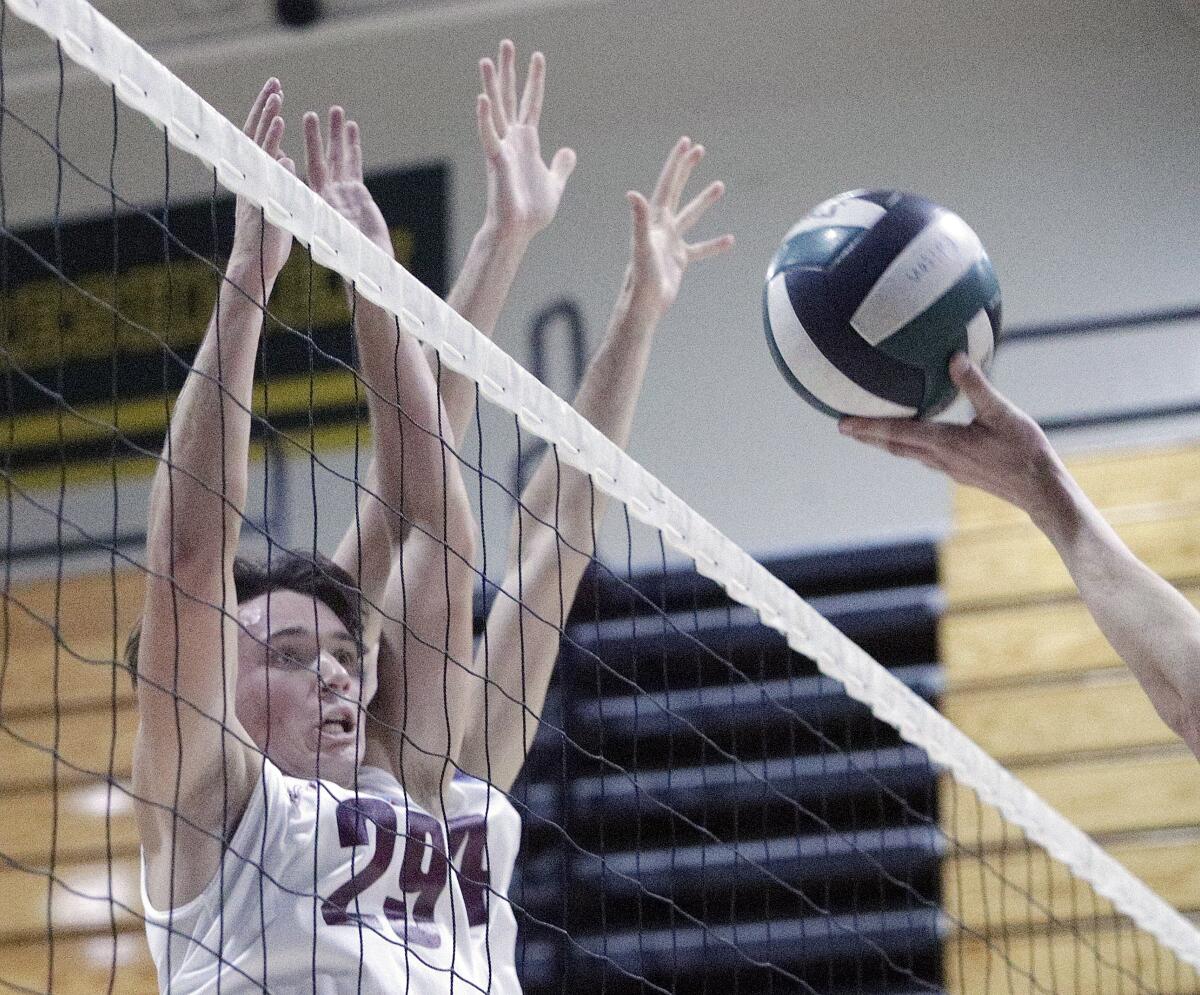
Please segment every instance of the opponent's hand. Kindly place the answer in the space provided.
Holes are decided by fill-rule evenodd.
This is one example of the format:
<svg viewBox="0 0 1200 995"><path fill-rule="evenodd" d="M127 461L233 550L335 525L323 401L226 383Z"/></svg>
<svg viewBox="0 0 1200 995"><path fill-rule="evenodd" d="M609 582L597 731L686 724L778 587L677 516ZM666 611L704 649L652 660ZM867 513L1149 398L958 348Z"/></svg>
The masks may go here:
<svg viewBox="0 0 1200 995"><path fill-rule="evenodd" d="M548 226L555 215L567 182L577 163L573 149L560 148L547 166L543 160L540 147L539 126L544 94L545 60L541 52L535 52L531 58L522 96L518 107L514 44L506 39L500 43L498 63L487 57L479 62L484 92L477 99L477 125L487 165L487 224L494 226L498 236L530 240Z"/></svg>
<svg viewBox="0 0 1200 995"><path fill-rule="evenodd" d="M681 209L679 204L690 175L705 153L703 146L694 144L684 136L676 144L665 163L651 198L632 190L626 195L631 207L633 228L631 259L626 279L626 291L632 308L644 308L657 315L664 313L677 299L684 272L691 263L726 251L734 245L734 236L729 234L697 243L688 243L684 237L725 193L722 181L713 182Z"/></svg>
<svg viewBox="0 0 1200 995"><path fill-rule="evenodd" d="M236 201L234 238L229 268L239 273L248 293L259 294L265 285L268 292L290 255L292 240L291 234L265 222L261 208L239 197ZM268 154L290 172L295 173L295 163L281 149L286 124L281 114L283 99L282 87L278 79L272 77L264 84L250 111L243 130Z"/></svg>
<svg viewBox="0 0 1200 995"><path fill-rule="evenodd" d="M394 251L385 219L363 181L362 154L360 128L355 120L347 120L343 108L334 105L328 112L328 146L323 142L319 116L310 110L303 119L305 137L307 178L310 188L353 224L376 245L394 259Z"/></svg>
<svg viewBox="0 0 1200 995"><path fill-rule="evenodd" d="M959 483L982 489L1026 511L1036 519L1053 503L1062 465L1041 428L990 384L978 366L960 352L951 359L949 375L970 401L977 415L970 425L962 426L896 419L844 418L838 428L847 435L898 456L914 459L946 474Z"/></svg>

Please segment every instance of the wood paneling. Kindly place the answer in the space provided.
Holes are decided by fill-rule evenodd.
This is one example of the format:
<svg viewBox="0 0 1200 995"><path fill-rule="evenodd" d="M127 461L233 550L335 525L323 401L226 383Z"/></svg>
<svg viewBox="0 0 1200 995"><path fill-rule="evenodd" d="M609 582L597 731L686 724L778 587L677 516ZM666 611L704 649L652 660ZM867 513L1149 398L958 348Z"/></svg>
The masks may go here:
<svg viewBox="0 0 1200 995"><path fill-rule="evenodd" d="M76 934L108 932L114 927L121 930L142 929L138 862L136 858L124 858L113 862L110 876L108 863L65 864L56 867L53 888L49 875L39 868L0 870L0 895L4 896L4 914L0 919L0 944L46 936L48 918L52 922L56 937Z"/></svg>
<svg viewBox="0 0 1200 995"><path fill-rule="evenodd" d="M109 791L106 784L98 782L59 789L56 830L54 815L54 796L48 786L30 790L5 792L3 798L4 814L0 821L0 853L27 865L43 866L49 863L52 839L56 836L56 852L59 860L104 860L108 832L116 856L137 854L138 840L133 818L133 803L128 794L115 786Z"/></svg>
<svg viewBox="0 0 1200 995"><path fill-rule="evenodd" d="M1077 752L1111 750L1177 743L1177 737L1161 720L1135 678L1124 670L1102 678L1080 678L1072 682L976 691L960 690L945 696L942 710L946 716L1005 765L1020 764L1034 758L1055 758Z"/></svg>
<svg viewBox="0 0 1200 995"><path fill-rule="evenodd" d="M1088 454L1066 459L1067 465L1085 492L1101 509L1162 504L1200 503L1200 448L1192 445ZM957 487L954 493L953 505L956 530L964 530L1026 521L1025 514L1009 504L973 488Z"/></svg>
<svg viewBox="0 0 1200 995"><path fill-rule="evenodd" d="M132 705L124 705L114 716L109 707L61 714L58 723L57 748L54 716L9 719L0 724L0 789L49 785L55 754L59 757L58 776L60 784L78 783L108 773L110 749L115 735L116 740L113 773L119 778L129 777L131 768L132 746L137 724L136 711Z"/></svg>
<svg viewBox="0 0 1200 995"><path fill-rule="evenodd" d="M113 982L113 995L146 995L157 991L157 981L144 934L129 931L114 938L110 935L56 940L53 950L53 991L58 995L95 995L109 992L109 983ZM43 941L0 946L0 981L32 991L47 991L50 965L50 948Z"/></svg>
<svg viewBox="0 0 1200 995"><path fill-rule="evenodd" d="M1200 992L1200 977L1193 969L1181 963L1145 933L1124 929L1086 927L1080 930L1018 936L981 938L969 936L949 937L943 953L947 990L958 995L1026 995L1065 992L1094 995L1151 990L1159 995L1180 995Z"/></svg>
<svg viewBox="0 0 1200 995"><path fill-rule="evenodd" d="M946 669L947 687L950 692L967 687L1078 673L1106 667L1124 667L1122 662L1093 621L1085 605L1075 599L1069 602L1019 605L949 614L939 624L939 655ZM1195 604L1200 605L1200 589L1190 588L1182 591Z"/></svg>
<svg viewBox="0 0 1200 995"><path fill-rule="evenodd" d="M55 584L52 580L13 587L7 603L0 597L0 643L8 636L4 683L1 698L6 716L16 712L46 711L54 708L53 673L56 650L59 663L58 703L60 707L107 703L113 698L112 665L114 646L114 602L116 609L116 653L122 652L127 635L141 610L143 575L128 571L118 574L115 586L108 572L64 578L55 612ZM125 670L117 672L115 693L120 704L132 700L132 687Z"/></svg>
<svg viewBox="0 0 1200 995"><path fill-rule="evenodd" d="M1058 554L1022 512L978 491L960 488L955 492L955 533L940 551L940 575L950 609L939 626L939 647L948 683L940 705L947 716L1068 819L1087 832L1109 836L1107 850L1171 904L1187 912L1200 912L1200 767L1155 713L1148 699L1093 622ZM948 917L967 926L945 946L947 990L964 993L1200 991L1198 978L1146 934L1093 921L1113 914L1109 902L1025 840L996 810L947 778L941 783L942 828L964 848L952 848L943 867L943 900ZM1075 477L1137 556L1200 605L1200 445L1096 454L1067 461Z"/></svg>
<svg viewBox="0 0 1200 995"><path fill-rule="evenodd" d="M1066 867L1048 858L1040 848L1013 847L987 853L982 859L967 854L947 861L943 867L943 903L947 913L954 921L986 933L1005 927L1044 925L1055 919L1060 926L1066 922L1113 914L1110 903L1073 875ZM1168 839L1151 838L1114 843L1105 849L1175 908L1188 912L1200 910L1200 835L1189 834Z"/></svg>
<svg viewBox="0 0 1200 995"><path fill-rule="evenodd" d="M1182 747L1147 755L1134 755L1094 761L1074 761L1027 767L1015 772L1021 780L1068 819L1088 833L1109 833L1158 828L1189 828L1200 825L1200 764ZM942 781L940 819L948 834L966 845L999 842L1004 836L1005 823L995 810L978 800L974 792L945 777ZM1006 838L1014 844L1022 838L1018 830L1009 825Z"/></svg>
<svg viewBox="0 0 1200 995"><path fill-rule="evenodd" d="M951 607L1013 603L1074 594L1076 590L1068 572L1049 541L1030 524L994 528L957 534L942 544L939 556L939 576ZM1115 523L1116 530L1139 558L1169 580L1193 580L1200 575L1200 509L1191 504L1167 513L1153 509L1143 510L1144 517Z"/></svg>

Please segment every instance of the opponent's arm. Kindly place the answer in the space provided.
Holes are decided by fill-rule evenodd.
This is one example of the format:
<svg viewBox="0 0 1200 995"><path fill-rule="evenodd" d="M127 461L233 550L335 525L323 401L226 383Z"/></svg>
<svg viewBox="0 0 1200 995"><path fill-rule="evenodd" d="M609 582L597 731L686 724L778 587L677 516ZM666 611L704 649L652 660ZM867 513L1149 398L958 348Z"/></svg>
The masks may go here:
<svg viewBox="0 0 1200 995"><path fill-rule="evenodd" d="M446 301L485 335L491 335L530 241L552 221L575 162L574 151L560 148L548 167L541 157L539 127L544 96L545 58L539 51L532 56L522 95L518 106L514 45L507 39L500 44L498 60L481 59L480 70L484 91L476 101L477 127L487 166L487 203L483 225L474 237L461 272ZM358 521L350 524L334 559L358 579L367 604L380 604L391 564L379 506L367 497L361 501ZM461 440L468 427L475 396L475 383L445 368L441 375L441 394L453 438ZM368 473L366 490L377 491L378 478L373 464ZM429 359L436 370L436 358Z"/></svg>
<svg viewBox="0 0 1200 995"><path fill-rule="evenodd" d="M291 236L263 223L260 209L239 199L232 252L212 318L170 418L168 440L154 478L150 501L146 553L148 576L138 649L138 726L134 751L133 778L151 898L161 908L172 898L177 905L198 893L217 870L222 840L237 824L254 787L260 756L235 716L238 629L232 568L246 498L253 375L265 303L290 250ZM281 85L273 78L262 88L246 122L245 133L287 168L294 168L280 150L284 128Z"/></svg>
<svg viewBox="0 0 1200 995"><path fill-rule="evenodd" d="M534 736L559 648L560 634L593 551L592 537L608 502L597 490L594 503L589 478L546 454L524 491L510 534L506 576L487 620L487 640L477 651L476 670L486 667L490 681L487 714L471 726L463 751L463 768L507 791L518 776ZM629 192L633 228L631 260L603 342L591 360L574 402L575 409L619 446L626 446L656 327L679 293L683 274L690 263L724 251L734 243L731 235L689 245L683 238L725 191L721 182L712 183L680 211L679 205L685 184L705 151L684 138L672 150L649 201L641 193Z"/></svg>
<svg viewBox="0 0 1200 995"><path fill-rule="evenodd" d="M975 407L976 419L968 426L876 419L844 419L840 429L850 436L943 472L959 483L983 489L1025 511L1056 548L1070 572L1087 607L1107 639L1136 676L1164 721L1200 756L1200 614L1180 593L1136 558L1072 478L1037 424L999 393L964 354L952 359L951 376Z"/></svg>
<svg viewBox="0 0 1200 995"><path fill-rule="evenodd" d="M363 540L386 550L388 567L381 604L373 622L397 653L380 660L380 686L369 712L366 761L390 768L413 795L428 800L451 772L447 759L457 755L465 709L459 706L474 678L464 669L471 665L474 524L458 464L451 453L454 444L430 369L415 338L401 331L394 316L364 299L357 300L355 326L363 382L373 429L373 491L362 506ZM330 109L328 148L323 144L318 117L310 112L304 119L308 175L311 187L390 256L392 249L386 223L363 182L361 142L357 122L347 120L340 106ZM353 548L345 541L337 554L353 575L358 572L356 536Z"/></svg>

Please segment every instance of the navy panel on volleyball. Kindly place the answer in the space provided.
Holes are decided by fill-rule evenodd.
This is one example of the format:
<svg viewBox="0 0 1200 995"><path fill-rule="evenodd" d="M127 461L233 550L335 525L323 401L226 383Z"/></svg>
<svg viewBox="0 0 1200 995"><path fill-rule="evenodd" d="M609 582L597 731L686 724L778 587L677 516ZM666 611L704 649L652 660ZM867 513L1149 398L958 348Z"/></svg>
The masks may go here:
<svg viewBox="0 0 1200 995"><path fill-rule="evenodd" d="M815 408L833 416L928 417L945 410L958 394L947 373L950 357L962 350L987 370L1000 332L1000 290L992 265L976 233L955 214L921 197L895 191L859 191L844 193L819 205L788 232L768 271L763 302L766 337L775 362L791 386Z"/></svg>

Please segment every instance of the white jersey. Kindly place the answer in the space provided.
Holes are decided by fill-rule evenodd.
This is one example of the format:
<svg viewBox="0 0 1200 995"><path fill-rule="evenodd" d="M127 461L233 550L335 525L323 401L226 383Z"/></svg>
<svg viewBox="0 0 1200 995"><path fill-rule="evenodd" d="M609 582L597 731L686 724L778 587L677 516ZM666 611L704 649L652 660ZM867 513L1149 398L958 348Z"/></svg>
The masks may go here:
<svg viewBox="0 0 1200 995"><path fill-rule="evenodd" d="M447 793L446 813L450 828L411 801L391 773L365 766L359 773L358 793L329 782L290 778L269 762L225 853L223 886L219 873L200 896L168 913L153 909L143 886L142 895L148 941L163 992L202 993L222 993L314 991L318 995L442 995L446 993L519 992L511 952L515 945L515 921L507 901L491 896L482 917L512 924L504 966L493 951L490 972L484 944L496 945L487 924L475 925L467 905L476 908L483 876L500 895L506 894L520 837L490 830L505 804L519 835L519 819L503 797L480 783L456 782ZM482 874L474 868L476 840L484 844Z"/></svg>
<svg viewBox="0 0 1200 995"><path fill-rule="evenodd" d="M458 875L467 910L473 953L485 977L485 990L500 995L520 995L521 989L515 963L517 931L516 920L508 897L520 843L521 823L518 813L506 795L486 782L464 775L457 775L447 805L451 859Z"/></svg>

